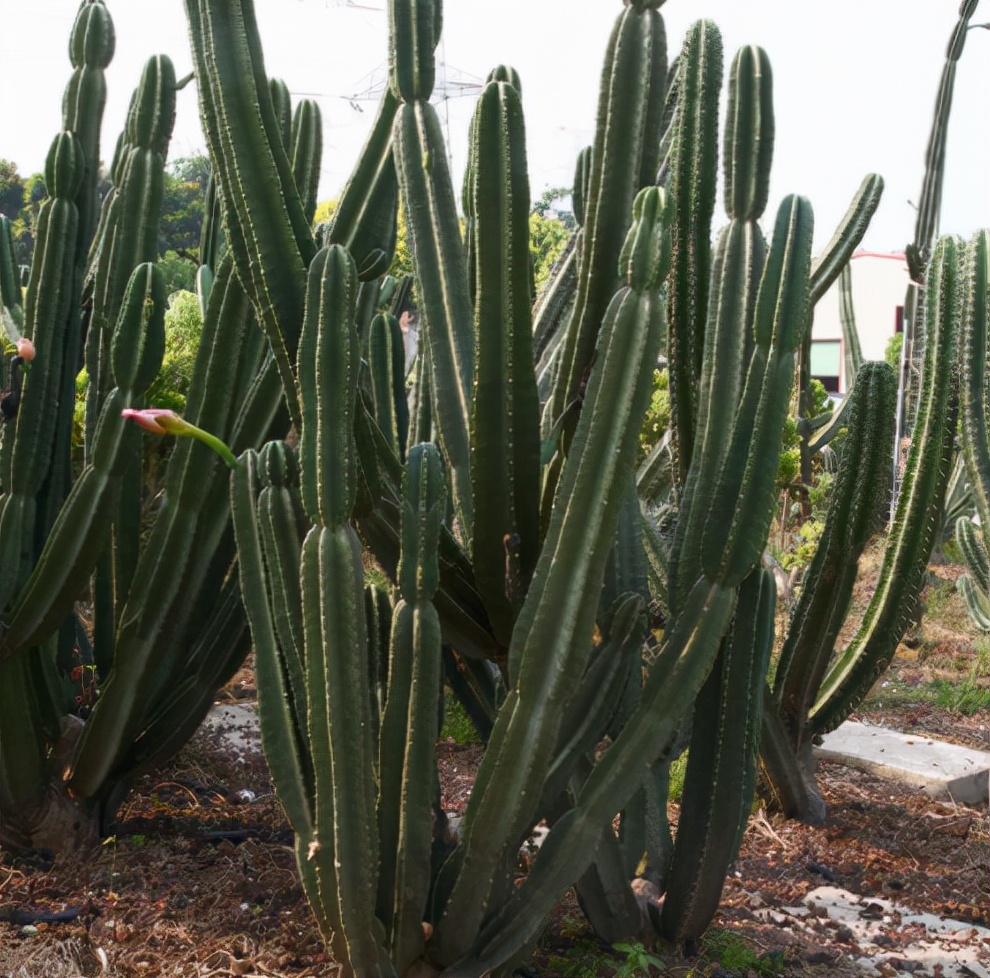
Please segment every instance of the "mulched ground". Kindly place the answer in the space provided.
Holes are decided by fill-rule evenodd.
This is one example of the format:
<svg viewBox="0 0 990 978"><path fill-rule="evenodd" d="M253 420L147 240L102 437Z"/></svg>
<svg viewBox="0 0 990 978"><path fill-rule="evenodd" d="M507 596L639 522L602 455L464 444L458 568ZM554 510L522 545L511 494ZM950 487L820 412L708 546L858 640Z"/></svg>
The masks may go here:
<svg viewBox="0 0 990 978"><path fill-rule="evenodd" d="M271 976L289 978L336 975L338 968L325 952L296 878L290 831L274 797L263 758L224 749L217 737L201 731L169 767L141 780L123 808L116 834L91 850L56 858L0 862L0 978L49 978L166 976ZM651 949L666 965L649 973L689 978L780 974L805 978L853 978L861 950L848 930L820 915L797 917L791 912L810 891L827 884L841 887L869 900L889 899L914 911L927 911L990 927L990 811L932 800L921 793L846 767L824 764L818 776L830 812L825 826L813 828L759 812L751 819L734 872L727 881L713 933L739 937L750 952L748 967L725 968L714 951L687 960L665 946ZM632 978L628 956L612 954L592 937L570 895L552 917L527 978ZM986 710L969 716L892 696L882 686L856 718L990 751L990 716ZM890 689L910 689L941 673L963 675L973 654L973 639L952 629L912 650L902 647L892 669L884 678ZM448 812L463 812L480 756L479 747L440 744L441 780ZM876 960L881 974L907 974L899 955L911 934L892 921L888 935L890 955ZM226 701L250 700L254 694L252 673L246 668L226 690ZM975 945L986 968L990 969L990 948ZM938 978L938 968L912 972Z"/></svg>
<svg viewBox="0 0 990 978"><path fill-rule="evenodd" d="M296 977L336 974L336 967L324 951L296 878L289 830L273 795L263 760L222 750L217 739L201 733L167 770L142 780L123 810L116 835L91 851L30 863L6 861L0 875L0 975L25 978L72 978L76 976L193 976L258 975ZM767 912L797 905L808 892L828 882L865 896L887 897L915 910L926 910L990 926L990 816L988 812L936 801L901 786L837 765L823 765L819 777L830 810L826 826L816 829L759 812L750 824L715 927L731 929L784 975L855 975L856 944L825 918L792 926L788 915ZM532 964L535 978L566 978L561 960L588 958L595 946L572 899L561 905ZM446 743L439 749L447 810L463 811L480 755L480 748ZM916 720L915 727L977 746L988 746L987 717L966 717L930 710ZM704 957L685 960L668 948L657 948L669 975L736 975ZM67 912L71 921L26 923L36 914ZM621 956L613 961L599 948L600 974L621 968ZM904 726L912 718L887 714L886 719Z"/></svg>

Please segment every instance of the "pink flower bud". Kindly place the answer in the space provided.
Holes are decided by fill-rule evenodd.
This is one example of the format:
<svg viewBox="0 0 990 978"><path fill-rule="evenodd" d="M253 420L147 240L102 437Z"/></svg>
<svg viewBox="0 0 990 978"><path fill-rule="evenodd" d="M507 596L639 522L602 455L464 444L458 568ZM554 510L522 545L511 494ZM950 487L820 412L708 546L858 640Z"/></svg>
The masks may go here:
<svg viewBox="0 0 990 978"><path fill-rule="evenodd" d="M17 354L26 362L30 362L34 360L36 355L36 350L32 340L22 337L16 341Z"/></svg>
<svg viewBox="0 0 990 978"><path fill-rule="evenodd" d="M159 436L169 434L193 438L201 442L218 454L230 468L236 468L238 463L230 448L223 442L211 434L191 424L169 409L148 408L139 410L128 408L121 411L122 417L132 419L143 429Z"/></svg>

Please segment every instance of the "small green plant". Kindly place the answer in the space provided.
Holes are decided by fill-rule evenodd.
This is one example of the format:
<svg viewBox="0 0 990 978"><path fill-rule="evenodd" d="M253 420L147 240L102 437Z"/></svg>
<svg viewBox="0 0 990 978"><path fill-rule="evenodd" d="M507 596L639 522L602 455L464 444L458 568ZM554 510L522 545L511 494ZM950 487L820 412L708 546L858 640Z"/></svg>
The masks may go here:
<svg viewBox="0 0 990 978"><path fill-rule="evenodd" d="M990 686L977 682L975 667L963 682L954 682L944 679L934 680L930 686L934 704L945 709L964 715L970 716L982 711L990 711Z"/></svg>
<svg viewBox="0 0 990 978"><path fill-rule="evenodd" d="M903 344L903 333L895 333L888 341L884 354L884 361L896 370L899 370L900 364L901 352Z"/></svg>
<svg viewBox="0 0 990 978"><path fill-rule="evenodd" d="M990 639L982 637L975 641L973 649L975 660L973 665L973 669L975 677L986 678L990 678Z"/></svg>
<svg viewBox="0 0 990 978"><path fill-rule="evenodd" d="M713 928L702 938L701 945L705 957L711 961L717 961L724 971L754 974L763 978L768 978L783 974L784 961L781 952L760 953L753 949L745 939L733 931L722 928Z"/></svg>
<svg viewBox="0 0 990 978"><path fill-rule="evenodd" d="M688 759L688 751L685 751L670 763L669 774L669 783L668 798L671 802L680 803L683 794L684 782Z"/></svg>
<svg viewBox="0 0 990 978"><path fill-rule="evenodd" d="M824 528L823 520L813 518L804 522L798 529L794 537L793 549L781 554L780 562L785 571L809 565L818 547Z"/></svg>
<svg viewBox="0 0 990 978"><path fill-rule="evenodd" d="M554 972L566 978L600 978L612 962L602 944L592 937L584 937L573 942L567 949L566 955L551 955L546 962Z"/></svg>
<svg viewBox="0 0 990 978"><path fill-rule="evenodd" d="M641 942L632 944L620 943L613 945L614 950L625 955L625 959L615 971L615 978L634 978L641 975L650 975L654 969L658 970L664 967L664 961L647 950Z"/></svg>
<svg viewBox="0 0 990 978"><path fill-rule="evenodd" d="M461 703L449 690L445 690L444 697L444 721L440 734L441 739L453 740L456 744L461 745L480 743L481 740L475 727Z"/></svg>

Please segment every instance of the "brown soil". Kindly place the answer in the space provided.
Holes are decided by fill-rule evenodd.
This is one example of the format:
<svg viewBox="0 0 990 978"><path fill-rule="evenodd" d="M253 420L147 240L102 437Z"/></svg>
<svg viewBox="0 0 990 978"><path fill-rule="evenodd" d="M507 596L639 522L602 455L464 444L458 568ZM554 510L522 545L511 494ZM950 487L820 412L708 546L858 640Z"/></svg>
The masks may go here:
<svg viewBox="0 0 990 978"><path fill-rule="evenodd" d="M75 978L79 976L331 976L339 971L324 949L296 877L289 829L274 796L263 758L223 748L217 736L200 732L169 767L140 781L123 809L115 835L92 850L53 859L7 860L0 866L0 978ZM914 790L843 767L823 764L818 776L830 811L825 826L813 828L758 812L751 820L713 928L741 936L754 954L750 970L728 970L710 953L689 959L666 947L655 948L669 976L755 975L772 964L778 974L823 977L856 975L857 944L848 931L823 917L798 918L788 912L810 891L829 882L867 898L885 897L907 907L990 927L990 812L931 800ZM990 750L990 715L966 716L922 702L886 697L885 690L926 683L946 663L973 654L973 639L954 631L919 649L902 648L893 669L857 717ZM571 896L557 910L526 973L531 978L562 978L621 974L628 953L611 954L591 937ZM445 742L439 750L445 807L453 813L464 810L481 749ZM225 692L227 702L253 699L253 674L245 668ZM876 966L894 975L906 933L891 923L888 957Z"/></svg>

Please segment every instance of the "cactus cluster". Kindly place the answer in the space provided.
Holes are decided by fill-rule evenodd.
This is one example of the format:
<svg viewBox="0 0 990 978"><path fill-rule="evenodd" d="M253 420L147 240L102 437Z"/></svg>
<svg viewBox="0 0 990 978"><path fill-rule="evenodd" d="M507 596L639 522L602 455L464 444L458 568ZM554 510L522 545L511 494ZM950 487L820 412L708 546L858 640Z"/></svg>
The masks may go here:
<svg viewBox="0 0 990 978"><path fill-rule="evenodd" d="M826 533L805 584L772 688L767 686L776 592L762 561L774 509L781 432L806 372L812 308L861 240L883 184L868 176L821 257L812 261L813 213L804 197L786 197L764 236L774 132L771 65L761 48L745 47L730 62L725 130L718 138L724 55L718 28L699 21L670 66L659 0L626 0L607 43L594 143L576 161L573 208L580 228L535 303L527 231L530 205L520 78L506 65L492 70L474 110L461 222L432 95L441 0L389 0L390 85L331 225L312 230L320 149L318 110L267 76L252 0L185 0L201 113L214 171L198 281L206 319L184 426L170 418L163 428L230 445L232 474L196 440L183 439L168 462L164 498L142 540L136 467L141 444L124 417L144 417L142 397L161 357L162 288L151 245L177 81L164 57L149 62L114 157L112 191L94 220L90 130L69 122L51 152L45 241L21 311L0 232L0 282L8 321L39 349L35 363L15 362L19 397L0 444L1 786L6 840L38 844L52 804L109 818L134 774L179 746L203 716L218 685L254 644L263 743L295 841L302 887L345 975L480 975L516 960L569 885L600 936L612 942L650 930L676 941L696 939L713 916L753 798L760 758L784 807L805 815L816 799L800 761L809 737L841 720L889 660L919 589L950 451L961 253L979 267L979 248L940 243L930 272L929 353L919 426L882 580L856 640L832 663L834 645L890 462L891 370L863 363L842 422L849 430ZM72 796L52 794L49 756L64 709L50 697L80 588L92 580L100 696L63 773ZM444 684L460 699L487 744L470 801L456 831L441 810L435 752ZM63 389L85 352L90 384L84 472L69 479ZM637 473L638 438L658 362L670 371L672 428ZM668 763L685 745L691 749L677 838L666 823ZM387 277L402 201L417 271L414 285ZM106 64L110 23L100 0L84 0L93 40L71 48ZM398 320L414 288L422 345L407 379ZM540 820L550 829L528 876L516 879L518 849ZM727 226L711 236L721 151ZM639 875L666 898L642 909L629 883ZM392 593L365 584L369 561L391 578ZM644 654L649 629L663 632L658 650ZM807 453L832 436L805 431Z"/></svg>
<svg viewBox="0 0 990 978"><path fill-rule="evenodd" d="M0 836L4 846L64 848L108 828L135 775L174 753L201 723L219 686L236 670L249 648L249 632L236 580L225 467L204 446L184 440L170 456L163 498L148 525L142 494L142 433L127 417L142 415L145 391L158 372L164 348L165 285L155 263L164 165L175 113L177 82L170 60L162 54L147 61L109 168L113 185L101 205L96 193L105 69L114 52L114 28L103 0L83 0L69 40L73 71L63 103L63 131L55 138L45 167L49 199L42 204L37 246L22 309L8 248L2 250L4 323L25 355L8 361L14 397L6 397L0 445ZM207 430L241 450L285 429L280 383L226 250L218 250L214 219L199 276L207 315L185 432ZM71 454L76 375L84 364L87 372L85 443L80 460ZM94 703L75 703L70 673L81 668L93 671L99 693ZM319 126L311 106L298 112L297 144L309 147ZM91 627L84 630L75 605L81 594L90 598Z"/></svg>
<svg viewBox="0 0 990 978"><path fill-rule="evenodd" d="M812 209L801 197L783 201L769 242L757 224L767 199L773 139L771 72L764 52L746 47L732 61L724 151L728 226L709 246L717 173L721 38L713 24L695 25L672 72L657 3L626 4L608 44L595 143L578 161L573 199L581 229L535 306L523 221L529 206L519 79L505 66L491 72L472 120L462 229L431 96L440 3L396 0L390 4L391 86L321 252L304 240L288 253L299 191L287 178L273 142L259 40L249 5L188 0L205 125L222 187L225 173L268 195L254 210L237 188L223 194L226 224L242 239L232 257L269 338L300 438L297 453L278 441L244 457L232 485L241 579L258 657L263 734L281 798L296 831L300 873L314 910L345 971L397 975L421 968L477 975L520 953L565 887L574 885L589 920L612 941L644 927L629 879L643 871L668 898L647 924L675 940L697 937L713 913L754 792L760 732L774 697L764 691L773 631L774 590L760 563L773 513L777 455L813 303L839 274L875 210L882 183L868 177L822 257L811 263ZM489 743L464 820L454 835L439 809L434 756L441 674L459 696ZM660 352L671 369L675 506L669 533L636 498L635 442ZM408 404L396 351L392 283L380 278L395 237L391 159L411 235L423 340ZM691 729L686 826L673 841L664 820L667 763ZM400 597L386 644L379 597L364 593L358 558L361 547L393 578ZM861 445L874 445L869 422L889 391L889 372L867 365L854 414ZM541 853L521 886L512 881L517 849L540 818L551 825ZM662 607L664 637L654 661L641 660L648 601ZM859 507L868 533L874 497L850 484L842 504ZM228 75L255 79L257 98L247 113ZM240 175L245 147L263 145L263 168ZM592 749L607 734L613 746L597 759ZM260 233L277 217L270 242Z"/></svg>

